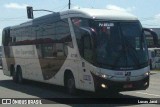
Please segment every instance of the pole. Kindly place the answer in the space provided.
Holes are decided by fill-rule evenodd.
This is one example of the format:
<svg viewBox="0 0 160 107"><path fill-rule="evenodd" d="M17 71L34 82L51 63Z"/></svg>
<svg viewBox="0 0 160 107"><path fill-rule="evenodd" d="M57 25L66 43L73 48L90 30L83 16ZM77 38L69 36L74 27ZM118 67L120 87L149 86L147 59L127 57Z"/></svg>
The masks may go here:
<svg viewBox="0 0 160 107"><path fill-rule="evenodd" d="M71 5L71 1L69 0L69 4L68 5L70 10Z"/></svg>

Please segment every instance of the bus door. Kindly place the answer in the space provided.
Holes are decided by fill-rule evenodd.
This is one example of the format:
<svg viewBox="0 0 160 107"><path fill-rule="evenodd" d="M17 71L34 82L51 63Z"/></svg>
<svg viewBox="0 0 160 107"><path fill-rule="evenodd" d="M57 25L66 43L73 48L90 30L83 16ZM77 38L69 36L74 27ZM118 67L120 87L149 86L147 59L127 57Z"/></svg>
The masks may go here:
<svg viewBox="0 0 160 107"><path fill-rule="evenodd" d="M160 69L160 49L156 49L154 50L155 54L155 58L156 68L159 69Z"/></svg>
<svg viewBox="0 0 160 107"><path fill-rule="evenodd" d="M92 39L89 33L89 32L84 31L82 35L83 35L81 39L82 46L82 50L81 51L83 52L80 52L82 59L80 62L79 67L80 72L79 70L80 85L81 84L83 89L86 90L91 90L95 89L92 87L94 86L93 83L94 85L93 81L90 71L91 71L93 67L91 67L93 62L93 46Z"/></svg>

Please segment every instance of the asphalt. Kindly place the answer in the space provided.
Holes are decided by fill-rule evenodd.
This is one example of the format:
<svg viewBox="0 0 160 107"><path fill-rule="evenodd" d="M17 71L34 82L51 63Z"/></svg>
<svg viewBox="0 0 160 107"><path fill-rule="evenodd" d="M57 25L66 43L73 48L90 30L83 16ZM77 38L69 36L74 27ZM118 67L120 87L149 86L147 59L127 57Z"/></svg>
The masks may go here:
<svg viewBox="0 0 160 107"><path fill-rule="evenodd" d="M0 98L143 98L147 99L154 98L160 98L160 72L151 71L150 86L147 90L139 91L120 92L119 94L114 95L110 95L100 96L93 93L82 91L78 91L78 94L76 95L70 95L66 92L65 88L58 86L47 84L31 81L25 81L25 84L18 84L13 82L11 77L10 77L3 75L3 73L1 69L0 71ZM99 105L93 104L60 104L57 102L53 100L52 101L56 104L52 105L47 104L45 107L53 106L58 107L64 106L69 107L67 106L80 107L91 107L91 106L95 107L99 106L106 107L106 106L115 107L119 106L124 107L124 106L127 107L131 106L135 107L144 106L148 107L151 106L151 104L120 104L122 105L118 104L103 104ZM0 107L9 107L13 107L13 105L0 105ZM32 107L40 107L45 106L43 105L29 105ZM160 106L157 104L152 104L153 107L154 106ZM21 107L21 105L15 105L15 107ZM27 105L23 105L24 107Z"/></svg>

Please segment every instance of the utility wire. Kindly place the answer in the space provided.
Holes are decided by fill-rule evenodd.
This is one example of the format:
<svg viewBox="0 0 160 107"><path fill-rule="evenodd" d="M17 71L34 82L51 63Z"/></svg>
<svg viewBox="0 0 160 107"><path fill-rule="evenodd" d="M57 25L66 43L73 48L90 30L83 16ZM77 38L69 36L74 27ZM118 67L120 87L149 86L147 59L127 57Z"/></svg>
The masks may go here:
<svg viewBox="0 0 160 107"><path fill-rule="evenodd" d="M62 7L64 7L64 3L63 5L59 6L56 7L51 10L60 9ZM66 4L65 5L66 7ZM67 5L68 7L68 4Z"/></svg>
<svg viewBox="0 0 160 107"><path fill-rule="evenodd" d="M66 5L61 9L59 10L61 11L65 10L64 9L68 7L68 5Z"/></svg>

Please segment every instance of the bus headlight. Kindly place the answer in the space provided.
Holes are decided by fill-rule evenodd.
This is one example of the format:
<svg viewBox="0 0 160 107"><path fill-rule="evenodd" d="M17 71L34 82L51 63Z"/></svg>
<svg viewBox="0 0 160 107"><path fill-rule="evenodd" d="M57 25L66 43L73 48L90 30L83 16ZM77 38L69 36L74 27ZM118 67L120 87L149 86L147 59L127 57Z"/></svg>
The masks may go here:
<svg viewBox="0 0 160 107"><path fill-rule="evenodd" d="M96 72L96 75L105 79L110 78L110 76L102 73L100 72Z"/></svg>
<svg viewBox="0 0 160 107"><path fill-rule="evenodd" d="M97 75L100 77L107 79L108 76L105 74L103 74L99 72L97 72Z"/></svg>
<svg viewBox="0 0 160 107"><path fill-rule="evenodd" d="M101 87L104 88L108 88L106 84L101 84Z"/></svg>
<svg viewBox="0 0 160 107"><path fill-rule="evenodd" d="M102 76L100 77L107 78L107 75L103 74L104 75L100 75Z"/></svg>
<svg viewBox="0 0 160 107"><path fill-rule="evenodd" d="M149 72L147 72L143 75L146 76L150 75L149 74Z"/></svg>

